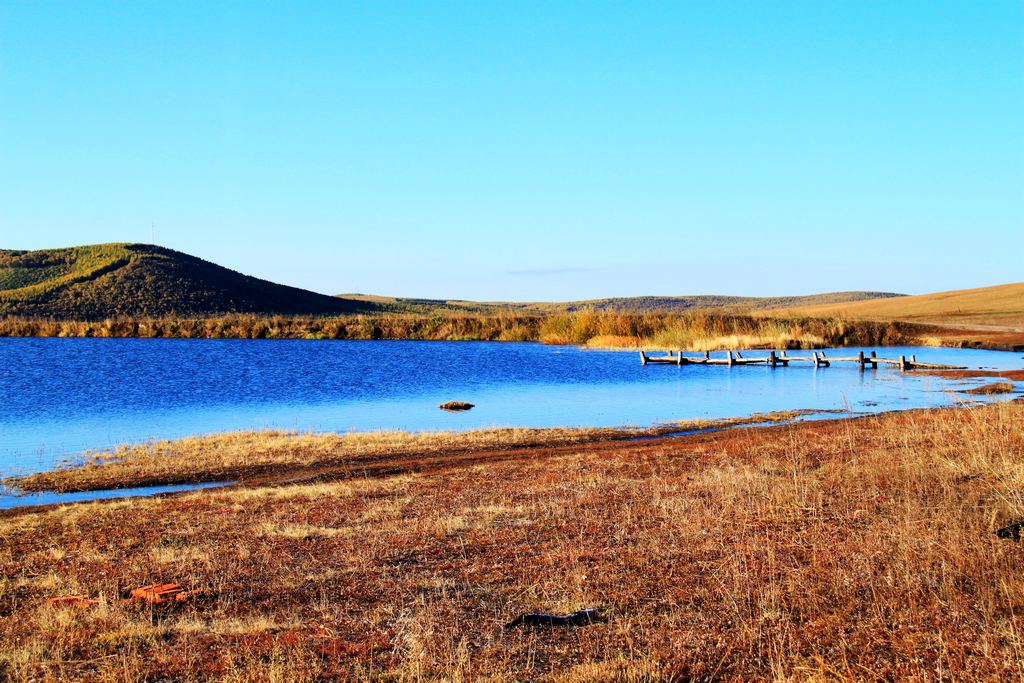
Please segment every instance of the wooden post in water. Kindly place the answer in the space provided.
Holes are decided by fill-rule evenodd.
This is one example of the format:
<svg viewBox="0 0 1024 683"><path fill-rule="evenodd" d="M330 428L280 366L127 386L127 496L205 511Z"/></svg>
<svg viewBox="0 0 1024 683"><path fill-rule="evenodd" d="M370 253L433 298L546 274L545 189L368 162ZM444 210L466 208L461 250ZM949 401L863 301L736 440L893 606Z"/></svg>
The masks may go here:
<svg viewBox="0 0 1024 683"><path fill-rule="evenodd" d="M788 367L789 360L787 354L785 350L782 350L780 356L781 354L781 361L783 365Z"/></svg>
<svg viewBox="0 0 1024 683"><path fill-rule="evenodd" d="M709 360L710 358L710 353L709 351L705 351L704 354L704 358L705 360Z"/></svg>
<svg viewBox="0 0 1024 683"><path fill-rule="evenodd" d="M877 358L877 353L873 349L870 353L870 357L873 359ZM871 365L873 369L877 369L877 364L878 363L873 360L872 359Z"/></svg>
<svg viewBox="0 0 1024 683"><path fill-rule="evenodd" d="M733 352L731 351L727 351L727 364L730 368L733 365L734 361L733 356Z"/></svg>
<svg viewBox="0 0 1024 683"><path fill-rule="evenodd" d="M680 350L676 353L678 353L677 358L677 366L681 366L683 365L683 361L682 350Z"/></svg>
<svg viewBox="0 0 1024 683"><path fill-rule="evenodd" d="M899 368L901 372L906 370L906 358L903 354L899 358Z"/></svg>
<svg viewBox="0 0 1024 683"><path fill-rule="evenodd" d="M647 358L644 352L642 350L640 352L639 351L641 359L642 365L646 365L647 363Z"/></svg>
<svg viewBox="0 0 1024 683"><path fill-rule="evenodd" d="M813 351L812 353L813 357L813 363L815 368L821 367L820 366L820 362L817 351Z"/></svg>
<svg viewBox="0 0 1024 683"><path fill-rule="evenodd" d="M772 367L776 367L777 363L777 359L776 354L774 350L772 350L769 355L769 363Z"/></svg>
<svg viewBox="0 0 1024 683"><path fill-rule="evenodd" d="M863 351L859 351L857 360L859 367L860 371L864 372L865 368L865 359Z"/></svg>

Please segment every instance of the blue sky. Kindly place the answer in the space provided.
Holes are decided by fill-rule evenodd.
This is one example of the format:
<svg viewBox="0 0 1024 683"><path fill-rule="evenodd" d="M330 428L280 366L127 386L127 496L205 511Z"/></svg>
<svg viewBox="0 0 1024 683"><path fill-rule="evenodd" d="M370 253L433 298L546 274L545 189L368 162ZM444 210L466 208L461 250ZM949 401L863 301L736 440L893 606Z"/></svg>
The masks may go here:
<svg viewBox="0 0 1024 683"><path fill-rule="evenodd" d="M259 276L320 291L490 299L558 300L620 295L709 293L771 295L857 289L921 292L1024 280L1024 2L468 2L464 3L30 2L0 1L0 247L29 249L113 241L150 241L152 223L157 242Z"/></svg>

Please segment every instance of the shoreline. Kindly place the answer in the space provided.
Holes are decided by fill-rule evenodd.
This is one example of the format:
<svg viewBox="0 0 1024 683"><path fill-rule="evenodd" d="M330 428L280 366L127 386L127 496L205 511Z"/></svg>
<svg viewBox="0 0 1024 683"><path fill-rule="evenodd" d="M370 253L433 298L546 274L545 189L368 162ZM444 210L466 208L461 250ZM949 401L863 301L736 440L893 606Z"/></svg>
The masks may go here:
<svg viewBox="0 0 1024 683"><path fill-rule="evenodd" d="M662 422L637 423L599 427L479 427L456 431L349 431L295 432L276 429L210 432L123 444L101 449L86 449L46 470L0 477L0 494L9 500L21 494L107 492L133 488L198 485L224 482L277 480L301 470L314 477L318 469L329 469L352 476L388 467L389 460L435 462L448 456L462 456L515 449L524 450L613 441L659 438L683 433L718 430L728 427L787 422L804 419L809 415L880 414L923 408L889 408L864 412L835 406L828 408L787 408L771 413ZM1024 370L922 369L905 372L906 377L934 376L949 380L997 378L1011 381L963 389L952 386L945 389L962 395L961 400L951 399L952 406L969 403L971 394L1020 394L1012 382L1024 381Z"/></svg>
<svg viewBox="0 0 1024 683"><path fill-rule="evenodd" d="M97 494L95 498L84 497L66 503L93 502L131 497L172 496L209 488L278 486L324 480L346 480L448 470L545 453L556 454L588 446L604 446L712 435L737 429L758 430L813 423L850 421L896 415L979 408L1006 402L1024 402L1024 396L983 403L971 400L967 390L963 401L944 406L865 412L836 409L805 409L759 413L741 417L671 422L644 427L574 428L518 428L474 429L456 432L281 432L276 430L223 432L128 445L92 452L86 463L0 479L0 496L11 499L26 496ZM194 453L215 450L226 440L240 442L230 447L252 448L269 439L285 442L275 447L287 453L274 462L250 462L196 468ZM1024 379L1024 371L941 371L931 370L918 373L966 378L978 376ZM346 441L392 439L392 445L365 451L345 452ZM65 504L65 502L0 506L0 516ZM303 445L315 441L325 442L339 452L312 457ZM175 490L133 494L125 491L164 488ZM187 460L188 465L176 471L174 459Z"/></svg>
<svg viewBox="0 0 1024 683"><path fill-rule="evenodd" d="M520 428L474 429L456 432L282 432L277 430L224 432L129 445L93 452L84 464L0 479L2 487L28 493L74 493L160 486L195 485L229 481L237 485L264 485L327 476L346 478L371 476L507 457L511 454L645 439L678 438L678 432L713 432L740 426L789 423L807 414L823 414L836 411L808 409L708 420L688 420L644 427L572 428Z"/></svg>

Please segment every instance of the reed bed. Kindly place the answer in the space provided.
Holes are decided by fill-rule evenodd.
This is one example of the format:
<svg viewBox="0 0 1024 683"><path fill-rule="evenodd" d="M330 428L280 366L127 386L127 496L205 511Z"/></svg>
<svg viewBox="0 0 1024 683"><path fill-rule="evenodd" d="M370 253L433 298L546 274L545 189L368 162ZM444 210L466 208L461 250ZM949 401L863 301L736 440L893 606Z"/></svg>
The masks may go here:
<svg viewBox="0 0 1024 683"><path fill-rule="evenodd" d="M99 321L59 321L17 318L0 319L0 336L293 339L496 341L538 341L549 344L583 344L593 346L701 350L748 348L817 348L829 346L912 344L928 332L929 328L905 323L803 318L777 319L756 316L702 312L672 313L625 313L589 309L543 316L511 313L496 315L450 314L441 315L381 314L330 317L248 316L244 315L209 318L114 319Z"/></svg>
<svg viewBox="0 0 1024 683"><path fill-rule="evenodd" d="M1024 677L1023 547L993 532L1024 514L1024 404L1017 402L985 407L891 414L862 419L735 430L676 439L525 450L517 457L451 469L190 493L183 496L86 504L0 516L0 676L6 680L451 681L864 680L1012 680ZM521 612L561 613L589 607L602 609L609 621L579 628L504 628ZM165 580L204 591L187 602L151 606L123 600L130 588ZM48 596L87 594L100 603L80 608L48 605Z"/></svg>

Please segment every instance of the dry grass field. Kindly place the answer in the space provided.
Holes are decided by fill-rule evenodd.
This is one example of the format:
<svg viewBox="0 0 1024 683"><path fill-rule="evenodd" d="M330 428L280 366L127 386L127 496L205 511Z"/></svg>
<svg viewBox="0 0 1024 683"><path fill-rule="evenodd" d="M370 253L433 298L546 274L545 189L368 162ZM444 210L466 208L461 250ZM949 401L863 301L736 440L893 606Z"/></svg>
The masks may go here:
<svg viewBox="0 0 1024 683"><path fill-rule="evenodd" d="M1024 403L1014 402L988 407L899 413L859 419L739 429L675 438L520 446L491 458L395 462L395 467L346 475L330 469L294 482L286 474L252 485L159 498L122 500L6 513L0 519L0 677L9 680L185 681L444 680L642 681L647 680L1004 680L1024 677L1024 547L993 532L1024 514ZM598 607L608 620L579 628L504 627L521 612L563 612ZM126 600L133 587L168 581L200 592L181 602L151 603ZM87 606L51 605L46 599L71 593L99 599Z"/></svg>
<svg viewBox="0 0 1024 683"><path fill-rule="evenodd" d="M1024 282L1003 285L895 298L873 299L835 304L823 304L772 311L772 315L800 314L815 317L835 317L852 320L901 321L964 327L987 326L998 328L1024 328ZM1014 331L995 329L991 331Z"/></svg>

